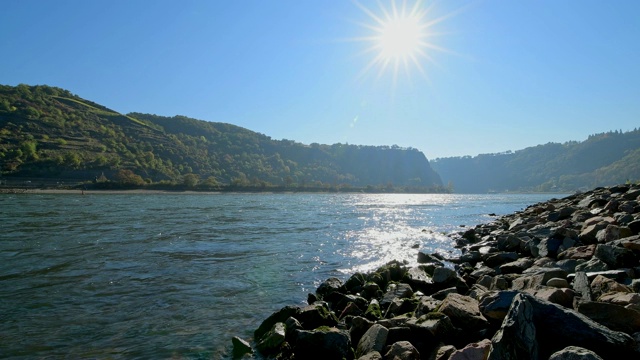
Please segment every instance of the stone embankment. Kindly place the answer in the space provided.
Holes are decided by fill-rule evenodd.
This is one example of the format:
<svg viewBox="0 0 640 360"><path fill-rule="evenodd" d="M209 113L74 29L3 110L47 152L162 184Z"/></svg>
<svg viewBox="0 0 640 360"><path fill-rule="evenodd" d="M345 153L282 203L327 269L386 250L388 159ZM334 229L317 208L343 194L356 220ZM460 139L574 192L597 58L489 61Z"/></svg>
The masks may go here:
<svg viewBox="0 0 640 360"><path fill-rule="evenodd" d="M640 185L620 185L591 191L530 206L526 209L452 236L461 254L458 258L446 258L437 254L418 253L418 266L410 267L398 262L392 262L371 273L355 273L345 283L336 278L326 279L308 299L309 306L300 307L288 306L269 316L254 333L254 346L239 338L233 338L235 357L241 357L254 349L266 358L287 359L395 359L432 359L436 360L483 359L613 359L640 358Z"/></svg>

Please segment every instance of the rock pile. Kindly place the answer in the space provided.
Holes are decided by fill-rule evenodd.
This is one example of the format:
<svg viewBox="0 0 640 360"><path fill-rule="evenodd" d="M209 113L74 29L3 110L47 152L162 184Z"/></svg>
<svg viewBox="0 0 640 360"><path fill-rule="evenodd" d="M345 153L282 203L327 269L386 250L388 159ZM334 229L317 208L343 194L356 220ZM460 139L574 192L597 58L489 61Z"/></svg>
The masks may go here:
<svg viewBox="0 0 640 360"><path fill-rule="evenodd" d="M462 254L454 258L445 258L437 254L419 253L419 266L411 267L394 261L369 274L357 273L344 282L334 278L326 280L308 299L309 306L283 308L266 319L255 332L255 347L264 357L280 359L391 359L395 360L414 359L454 360L463 359L613 359L640 358L640 185L623 185L606 188L598 188L588 192L533 205L521 211L452 236Z"/></svg>

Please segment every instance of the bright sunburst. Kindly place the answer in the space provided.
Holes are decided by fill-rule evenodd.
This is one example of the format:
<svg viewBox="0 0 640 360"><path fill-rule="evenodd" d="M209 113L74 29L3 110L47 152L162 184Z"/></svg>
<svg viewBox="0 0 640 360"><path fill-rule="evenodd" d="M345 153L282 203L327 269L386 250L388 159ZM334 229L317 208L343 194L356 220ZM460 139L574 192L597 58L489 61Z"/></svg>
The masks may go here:
<svg viewBox="0 0 640 360"><path fill-rule="evenodd" d="M371 46L365 51L375 53L374 57L363 71L364 74L374 67L379 67L379 77L388 69L392 69L394 85L402 68L408 76L412 67L417 68L420 73L426 76L424 65L424 59L433 63L433 60L428 53L428 49L444 50L429 42L429 38L435 35L430 31L430 27L443 19L429 20L427 17L429 9L424 7L422 1L416 0L411 6L404 0L400 3L392 0L389 7L385 7L378 1L378 11L372 10L354 0L355 4L363 10L373 22L361 25L374 32L370 35L356 40L370 42Z"/></svg>

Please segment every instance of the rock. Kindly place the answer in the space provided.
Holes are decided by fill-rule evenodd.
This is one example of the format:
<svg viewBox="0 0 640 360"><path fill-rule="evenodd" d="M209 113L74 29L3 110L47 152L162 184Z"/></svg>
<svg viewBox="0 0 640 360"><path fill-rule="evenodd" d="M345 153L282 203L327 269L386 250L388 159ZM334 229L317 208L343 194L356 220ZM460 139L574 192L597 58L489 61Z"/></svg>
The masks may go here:
<svg viewBox="0 0 640 360"><path fill-rule="evenodd" d="M479 304L479 308L484 317L490 321L498 323L503 321L512 303L514 298L519 292L515 291L491 291L481 297Z"/></svg>
<svg viewBox="0 0 640 360"><path fill-rule="evenodd" d="M517 260L520 256L515 252L498 252L490 255L485 258L484 262L485 266L494 267L510 262Z"/></svg>
<svg viewBox="0 0 640 360"><path fill-rule="evenodd" d="M569 284L567 280L563 278L552 278L547 281L546 285L551 287L562 288L568 288L569 286Z"/></svg>
<svg viewBox="0 0 640 360"><path fill-rule="evenodd" d="M622 306L632 305L636 305L640 304L640 294L636 293L624 292L611 292L603 294L597 300L601 302L606 302Z"/></svg>
<svg viewBox="0 0 640 360"><path fill-rule="evenodd" d="M385 354L383 360L420 360L420 355L416 348L408 341L400 341L392 344L389 350Z"/></svg>
<svg viewBox="0 0 640 360"><path fill-rule="evenodd" d="M423 267L417 266L418 267L413 267L408 270L405 276L405 281L417 289L426 291L432 289L434 282L431 277Z"/></svg>
<svg viewBox="0 0 640 360"><path fill-rule="evenodd" d="M373 351L369 353L358 358L358 360L381 360L383 359L381 354L380 353L376 351Z"/></svg>
<svg viewBox="0 0 640 360"><path fill-rule="evenodd" d="M448 360L453 353L457 350L454 346L450 345L443 345L436 348L431 357L429 357L429 360Z"/></svg>
<svg viewBox="0 0 640 360"><path fill-rule="evenodd" d="M271 330L276 323L280 322L284 322L290 317L294 316L298 314L300 310L298 307L286 306L271 315L266 319L262 323L259 327L254 333L254 339L258 340L262 338L264 334Z"/></svg>
<svg viewBox="0 0 640 360"><path fill-rule="evenodd" d="M326 303L321 302L317 302L312 305L307 306L302 308L298 314L294 316L300 322L304 329L311 330L321 326L327 326L331 327L336 325L338 321L334 314L331 312Z"/></svg>
<svg viewBox="0 0 640 360"><path fill-rule="evenodd" d="M569 308L571 308L573 303L574 296L574 292L572 289L564 288L542 287L537 289L527 290L527 292L533 295L537 298L556 304Z"/></svg>
<svg viewBox="0 0 640 360"><path fill-rule="evenodd" d="M576 293L581 301L592 301L592 294L589 280L585 272L576 272L575 277L573 281L573 288Z"/></svg>
<svg viewBox="0 0 640 360"><path fill-rule="evenodd" d="M448 284L457 279L457 274L454 270L447 268L443 267L439 267L434 270L433 277L433 282L436 284L442 285L444 284Z"/></svg>
<svg viewBox="0 0 640 360"><path fill-rule="evenodd" d="M335 328L322 328L311 331L305 330L298 331L296 343L294 347L294 351L296 358L307 359L353 359L353 355L351 351L351 345L349 336L345 333Z"/></svg>
<svg viewBox="0 0 640 360"><path fill-rule="evenodd" d="M634 235L638 235L640 232L640 219L636 220L635 220L627 224L633 234Z"/></svg>
<svg viewBox="0 0 640 360"><path fill-rule="evenodd" d="M235 335L232 339L233 351L233 358L235 359L243 357L245 354L249 354L253 353L250 343L236 336Z"/></svg>
<svg viewBox="0 0 640 360"><path fill-rule="evenodd" d="M418 318L412 318L405 324L414 330L420 330L419 333L423 333L428 332L432 337L443 340L456 333L456 331L450 318L445 314L438 312L433 312Z"/></svg>
<svg viewBox="0 0 640 360"><path fill-rule="evenodd" d="M316 295L321 299L330 294L337 291L341 291L342 285L343 285L341 280L337 278L330 278L320 284L316 291Z"/></svg>
<svg viewBox="0 0 640 360"><path fill-rule="evenodd" d="M556 352L552 354L549 360L604 360L595 353L587 349L579 347L574 346L570 346L562 350Z"/></svg>
<svg viewBox="0 0 640 360"><path fill-rule="evenodd" d="M270 354L275 353L279 351L280 347L285 341L286 326L283 322L279 322L274 324L271 330L264 334L264 335L257 344L256 347L258 351L264 354Z"/></svg>
<svg viewBox="0 0 640 360"><path fill-rule="evenodd" d="M486 360L491 348L491 340L485 339L481 341L476 343L472 343L463 348L452 353L448 360Z"/></svg>
<svg viewBox="0 0 640 360"><path fill-rule="evenodd" d="M501 274L521 274L525 270L531 267L533 263L533 259L527 257L521 258L511 262L501 265L500 265L499 269Z"/></svg>
<svg viewBox="0 0 640 360"><path fill-rule="evenodd" d="M350 325L349 333L352 344L358 344L361 338L366 332L374 323L363 317L359 317L355 316L357 317L350 318L347 324Z"/></svg>
<svg viewBox="0 0 640 360"><path fill-rule="evenodd" d="M624 332L630 334L640 331L640 312L635 310L626 308L622 306L610 303L600 302L581 302L577 307L578 312L603 325L611 329L611 330Z"/></svg>
<svg viewBox="0 0 640 360"><path fill-rule="evenodd" d="M533 319L533 305L522 295L518 293L514 298L507 314L503 321L499 331L494 336L491 341L492 345L488 358L490 360L511 360L530 359L534 360L538 359L538 347L536 337L536 330Z"/></svg>
<svg viewBox="0 0 640 360"><path fill-rule="evenodd" d="M409 298L413 295L413 291L410 285L403 283L396 284L390 284L386 292L380 302L381 307L385 308L395 299Z"/></svg>
<svg viewBox="0 0 640 360"><path fill-rule="evenodd" d="M613 225L610 224L604 229L598 231L596 235L596 238L597 242L602 243L607 243L616 240L620 238L620 227Z"/></svg>
<svg viewBox="0 0 640 360"><path fill-rule="evenodd" d="M444 266L444 265L441 260L436 257L436 256L424 253L425 252L419 251L418 254L417 261L419 264L432 263L438 264L440 266Z"/></svg>
<svg viewBox="0 0 640 360"><path fill-rule="evenodd" d="M596 248L595 257L604 262L611 268L615 268L630 267L637 265L638 263L637 259L632 250L627 249L623 247L620 247L607 244L599 244Z"/></svg>
<svg viewBox="0 0 640 360"><path fill-rule="evenodd" d="M598 272L605 271L609 270L609 266L604 262L602 260L595 258L593 258L581 264L577 265L575 269L577 273L579 271L586 272Z"/></svg>
<svg viewBox="0 0 640 360"><path fill-rule="evenodd" d="M356 353L356 358L367 354L373 351L381 352L386 344L388 333L388 329L383 326L378 324L375 324L367 330L358 343Z"/></svg>
<svg viewBox="0 0 640 360"><path fill-rule="evenodd" d="M537 246L538 250L538 257L547 257L556 258L559 249L562 244L562 239L549 238L541 241Z"/></svg>
<svg viewBox="0 0 640 360"><path fill-rule="evenodd" d="M484 316L480 312L478 304L478 301L470 297L454 293L451 293L444 299L439 309L439 311L451 318L453 325L459 328L469 329L471 331L477 331L485 328L488 326L488 322Z"/></svg>
<svg viewBox="0 0 640 360"><path fill-rule="evenodd" d="M615 292L632 292L628 287L602 275L597 275L592 281L590 285L592 294L597 298L606 293Z"/></svg>
<svg viewBox="0 0 640 360"><path fill-rule="evenodd" d="M606 327L577 312L543 300L538 299L530 295L522 294L533 306L533 319L536 329L540 358L547 358L550 354L569 346L580 346L594 351L605 359L616 359L627 356L637 356L634 347L634 340L628 335L622 332L613 331Z"/></svg>
<svg viewBox="0 0 640 360"><path fill-rule="evenodd" d="M574 247L567 249L558 254L557 258L560 260L567 259L583 259L588 260L592 258L595 252L596 244Z"/></svg>
<svg viewBox="0 0 640 360"><path fill-rule="evenodd" d="M369 304L367 309L365 312L365 317L370 320L374 320L381 319L382 317L382 311L379 303L377 300L373 299Z"/></svg>

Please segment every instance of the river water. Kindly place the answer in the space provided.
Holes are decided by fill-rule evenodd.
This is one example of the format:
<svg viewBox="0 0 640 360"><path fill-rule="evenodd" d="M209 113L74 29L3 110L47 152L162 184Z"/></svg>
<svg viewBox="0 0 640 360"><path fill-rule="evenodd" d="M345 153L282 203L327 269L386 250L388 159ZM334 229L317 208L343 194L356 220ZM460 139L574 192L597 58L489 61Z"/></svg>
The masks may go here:
<svg viewBox="0 0 640 360"><path fill-rule="evenodd" d="M429 252L456 252L446 234L494 219L490 214L504 215L559 195L542 194L472 195L338 194L87 194L2 194L0 198L0 358L195 359L225 359L229 357L232 337L237 336L250 340L253 332L268 315L286 305L304 305L308 292L313 292L320 282L333 276L345 279L354 272L371 270L393 259L415 263L418 250Z"/></svg>

